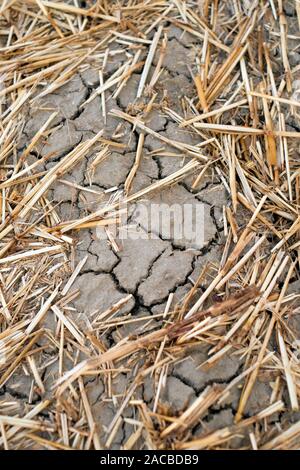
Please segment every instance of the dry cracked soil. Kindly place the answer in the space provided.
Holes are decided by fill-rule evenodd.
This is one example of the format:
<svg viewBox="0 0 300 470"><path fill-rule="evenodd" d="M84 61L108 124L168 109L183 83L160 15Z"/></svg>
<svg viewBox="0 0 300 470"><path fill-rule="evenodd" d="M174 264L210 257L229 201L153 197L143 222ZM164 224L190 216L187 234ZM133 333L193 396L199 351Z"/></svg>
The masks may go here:
<svg viewBox="0 0 300 470"><path fill-rule="evenodd" d="M141 332L151 332L160 321L172 293L172 305L180 305L206 264L219 262L224 248L222 210L228 199L228 194L217 174L207 172L196 189L191 188L193 179L189 175L170 187L132 204L127 214L126 224L136 230L147 231L141 212L141 205L162 204L201 204L203 208L203 239L194 245L184 238L179 240L166 236L160 226L146 237L134 239L114 237L118 250L95 228L86 228L75 233L76 242L72 254L73 269L87 256L86 261L73 286L81 293L73 302L73 319L83 329L88 329L96 313L103 312L131 293L130 298L117 314L131 314L135 322L103 330L100 339L105 350L129 335L135 337ZM51 188L49 198L56 205L61 223L83 217L105 205L124 190L124 184L134 163L140 132L138 128L109 114L112 109L134 113L143 101L136 99L142 68L135 70L116 98L110 92L106 92L106 121L103 115L100 95L86 103L99 85L99 72L91 66L84 66L64 85L52 93L38 99L28 110L26 121L18 151L22 151L53 112L57 110L57 115L51 125L51 134L40 142L37 149L29 155L31 164L48 155L52 157L41 166L47 171L79 143L91 138L103 128L103 138L122 144L112 148L109 155L92 168L91 163L101 147L97 146L83 160ZM209 344L190 348L180 360L169 366L160 398L166 410L171 410L173 415L179 414L200 395L207 386L213 384L223 387L242 371L242 362L235 354L226 355L214 366L205 370L199 367L208 357ZM175 112L181 112L184 99L194 96L194 84L188 69L194 62L194 44L197 39L171 24L167 30L168 42L161 75L157 87L157 103L164 103ZM94 418L98 425L100 441L105 443L116 412L132 383L137 371L124 360L122 373L103 378L101 374L84 378L88 398ZM172 174L188 162L188 157L175 156L180 152L148 133L144 141L141 162L129 193L135 193ZM239 385L231 389L222 404L213 405L192 432L196 437L233 424L240 394ZM197 145L202 142L186 128L181 129L158 105L147 117L146 125L161 136L191 145ZM269 404L271 392L269 376L266 372L259 375L245 410L245 416L251 417ZM125 407L121 415L121 422L107 446L112 449L120 449L132 434L134 415L131 407ZM5 396L19 399L21 408L29 398L31 382L20 370L5 385ZM157 384L155 375L148 375L134 395L153 408ZM119 48L114 55L110 55L103 78L109 78L126 61L126 48ZM50 353L48 363L43 372L43 379L46 389L46 396L51 396L51 389L57 378L57 362L52 363ZM242 448L250 437L241 435L231 441L231 447ZM54 318L47 315L43 325L51 331L55 331L56 325ZM200 284L198 295L207 287ZM155 55L152 68L156 65L158 59ZM43 89L41 85L36 91L37 96ZM275 421L280 418L276 415L272 417Z"/></svg>

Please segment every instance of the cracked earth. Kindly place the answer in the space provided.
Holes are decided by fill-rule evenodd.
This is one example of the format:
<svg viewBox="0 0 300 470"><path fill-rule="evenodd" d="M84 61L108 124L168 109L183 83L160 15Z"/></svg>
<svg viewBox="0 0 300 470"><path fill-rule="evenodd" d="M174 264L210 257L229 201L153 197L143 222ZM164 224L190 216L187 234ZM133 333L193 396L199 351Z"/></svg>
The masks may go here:
<svg viewBox="0 0 300 470"><path fill-rule="evenodd" d="M130 239L99 237L99 228L89 227L72 233L74 240L70 253L71 273L81 261L85 261L71 289L79 292L68 308L74 322L81 331L88 331L92 326L100 331L97 347L104 351L121 342L125 338L137 338L139 334L149 333L164 324L163 314L169 308L180 308L204 268L208 265L213 268L220 263L226 240L223 221L223 207L227 205L230 195L219 174L209 169L195 187L196 174L188 174L177 183L131 203L126 223L145 231L139 205L164 204L202 204L204 212L204 240L195 246L185 239L179 240L167 238L158 230L148 239ZM148 98L136 98L143 68L142 64L131 74L122 87L105 91L105 116L102 97L94 94L100 85L99 70L84 63L68 82L53 92L42 97L45 84L36 86L34 103L26 109L23 131L16 151L21 154L53 112L58 112L51 124L51 131L42 138L27 158L28 165L39 162L39 171L48 171L80 144L103 132L93 149L75 166L55 182L46 196L56 208L57 224L66 224L85 217L112 202L124 192L124 186L135 161L141 129L111 114L112 110L138 115L148 102ZM163 141L160 137L196 147L204 140L199 133L178 126L175 113L182 114L187 101L195 95L195 86L190 72L195 62L195 54L198 38L169 22L165 29L167 44L162 71L155 86L156 95L153 108L144 121L146 126L158 134L145 133L141 161L128 194L133 194L173 174L193 159ZM158 410L155 401L159 377L156 373L149 374L129 393L141 366L148 368L153 364L153 356L145 354L141 365L132 358L120 361L118 373L86 375L83 379L86 393L102 446L112 449L126 448L132 434L136 417L133 407L125 405L116 424L115 415L126 398L144 403L151 409ZM182 350L180 357L168 364L161 389L159 411L177 417L199 397L209 385L224 390L243 370L243 362L234 351L230 351L211 367L203 366L209 359L210 344L196 343ZM233 426L242 387L239 382L232 386L221 402L214 403L190 432L194 439L228 426ZM39 403L39 393L33 389L31 376L21 368L5 384L1 391L6 401L16 402L20 412L29 404ZM244 411L244 416L248 419L270 405L272 370L264 370L258 377ZM39 371L45 388L44 398L51 398L53 387L60 375L59 365L47 340L43 338L37 342L47 360ZM104 83L124 65L132 51L113 40L108 47L108 58L103 76ZM115 325L103 328L95 318L123 299L128 299L117 312ZM57 321L54 316L46 315L41 324L47 330L51 343L57 331ZM270 423L300 420L300 414L284 411L271 416ZM230 441L230 448L243 448L249 446L249 434L240 433ZM195 302L208 286L210 279L205 277L196 290L194 297ZM73 357L66 351L64 362L65 371L74 367ZM148 76L153 75L161 54L157 50ZM143 448L144 436L140 432L132 448ZM106 145L110 149L96 165L92 163ZM147 48L141 46L139 60L144 61L147 56ZM237 214L239 226L243 225L243 211ZM84 358L84 347L78 353L77 362ZM127 320L123 326L117 323L118 316Z"/></svg>

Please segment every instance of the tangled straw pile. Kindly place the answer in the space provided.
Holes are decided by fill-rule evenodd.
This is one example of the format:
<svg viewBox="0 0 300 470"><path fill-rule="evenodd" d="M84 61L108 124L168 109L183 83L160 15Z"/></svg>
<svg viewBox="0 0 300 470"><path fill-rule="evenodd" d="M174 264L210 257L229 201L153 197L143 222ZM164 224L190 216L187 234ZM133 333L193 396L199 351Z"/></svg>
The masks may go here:
<svg viewBox="0 0 300 470"><path fill-rule="evenodd" d="M36 448L67 449L110 448L119 429L126 423L132 431L122 445L124 449L217 449L224 448L297 449L300 441L299 399L300 395L300 320L299 303L300 223L299 106L298 94L300 66L297 62L299 45L300 1L285 2L281 0L231 1L162 0L96 1L2 0L0 8L0 162L1 166L0 289L0 391L0 447L6 449ZM174 184L188 174L194 175L192 188L196 191L208 170L215 173L230 196L230 202L223 210L223 233L225 240L221 263L207 263L191 290L179 305L172 305L172 293L163 313L147 317L135 337L126 336L108 349L102 344L102 333L142 321L131 315L117 315L129 298L125 297L105 312L98 312L90 328L83 328L74 321L72 302L80 293L72 287L84 264L85 259L75 267L73 259L77 230L101 225L106 227L120 215L124 200L129 203ZM54 155L39 157L39 144L53 133L57 111L51 112L30 141L24 142L24 130L29 110L43 97L57 91L75 75L91 67L99 71L99 84L81 106L101 96L104 121L110 115L140 131L135 163L126 180L122 202L118 199L98 210L75 220L61 221L60 211L46 193L85 157L90 158L90 170L109 155L110 148L123 145L113 136L104 136L102 131L77 145L47 171L41 166ZM240 371L225 387L211 383L177 416L162 403L161 395L170 367L188 354L192 346L209 345L209 356L202 368L213 368L225 355L233 354L241 360ZM171 109L165 99L158 100L157 88L163 73L170 24L192 39L194 63L189 72L194 84L194 96L181 98L181 114ZM190 160L177 172L137 192L130 191L139 169L144 140L149 133ZM216 404L221 405L238 384L239 395L234 424L195 435L195 429ZM103 377L107 401L113 402L115 413L102 438L87 391L88 378ZM158 109L180 128L185 128L199 140L195 146L167 138L152 130L147 124L148 113ZM127 112L105 109L110 95L117 96L135 71L141 71L135 106ZM269 404L251 416L245 416L246 407L260 374L264 374L272 389ZM7 384L20 374L31 380L29 400L15 394ZM105 72L106 63L121 49L126 51L126 62L111 74ZM118 375L132 371L131 381L120 395L113 395L112 386ZM153 380L156 396L151 406L143 399L140 390L149 378ZM54 364L59 368L52 389L45 371ZM56 317L56 328L52 331L44 325L49 316ZM151 65L156 54L156 67Z"/></svg>

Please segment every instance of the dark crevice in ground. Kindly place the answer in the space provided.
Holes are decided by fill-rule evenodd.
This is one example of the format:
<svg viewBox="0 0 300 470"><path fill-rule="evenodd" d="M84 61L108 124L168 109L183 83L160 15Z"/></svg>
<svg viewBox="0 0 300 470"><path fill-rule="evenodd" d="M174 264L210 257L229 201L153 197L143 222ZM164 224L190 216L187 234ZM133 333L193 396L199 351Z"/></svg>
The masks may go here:
<svg viewBox="0 0 300 470"><path fill-rule="evenodd" d="M28 395L24 393L17 391L12 388L8 386L6 386L6 392L10 394L11 396L20 400L28 402ZM41 401L41 397L37 397L32 399L31 404L33 404L33 405Z"/></svg>

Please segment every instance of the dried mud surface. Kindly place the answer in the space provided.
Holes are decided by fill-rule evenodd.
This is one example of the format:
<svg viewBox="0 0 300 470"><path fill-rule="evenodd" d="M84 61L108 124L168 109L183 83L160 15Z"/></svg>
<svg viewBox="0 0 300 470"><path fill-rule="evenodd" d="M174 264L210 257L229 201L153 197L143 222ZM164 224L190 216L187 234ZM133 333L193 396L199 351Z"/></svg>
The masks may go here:
<svg viewBox="0 0 300 470"><path fill-rule="evenodd" d="M100 238L96 228L82 229L71 234L75 241L70 253L71 273L82 259L87 258L71 290L80 289L80 295L73 299L68 314L82 331L89 331L96 314L104 312L114 304L127 296L132 295L114 317L129 315L134 321L111 327L99 331L98 341L103 351L119 343L125 337L134 338L151 331L164 323L162 315L172 293L172 307L180 306L206 264L216 265L220 262L225 244L223 220L223 208L230 200L230 195L216 172L208 171L196 189L191 189L195 176L190 175L170 187L143 199L143 204L159 203L202 204L204 209L204 242L192 247L188 240L175 240L155 231L152 238L147 240L115 239L119 249L115 249L106 237ZM87 102L99 85L98 69L86 64L65 84L52 93L37 99L26 111L23 130L17 151L21 153L53 112L57 111L50 135L42 139L28 158L28 164L33 163L48 155L53 157L39 167L40 171L49 171L52 167L80 143L93 137L103 128L103 137L124 145L110 149L111 153L91 171L91 161L104 145L98 143L84 159L50 188L47 197L56 208L60 223L75 220L96 211L124 189L124 184L134 163L140 130L108 113L113 109L131 113L139 109L142 100L135 99L143 67L134 71L117 97L113 97L111 89L106 92L107 121L103 118L101 96ZM168 364L161 390L158 410L155 404L159 373L149 374L135 386L134 394L128 395L141 367L152 366L153 356L145 354L140 365L130 358L119 361L116 374L112 363L112 373L83 376L83 382L101 446L112 449L122 449L136 430L134 406L126 404L126 396L169 416L178 416L201 395L208 385L223 389L242 372L246 360L231 350L209 368L200 367L209 357L210 344L196 343L183 348L179 358ZM197 39L172 23L166 27L167 45L162 72L156 85L157 101L180 114L185 98L189 99L196 93L189 69L195 62ZM188 162L189 158L149 134L145 138L140 165L130 191L134 193L172 174ZM233 426L242 387L240 382L233 386L222 403L214 403L189 432L190 439L200 438L227 426ZM41 399L40 392L32 389L32 379L26 367L21 365L0 391L2 401L15 403L13 410L21 415ZM43 398L52 398L53 390L59 376L59 364L53 352L53 345L57 340L57 319L52 315L46 315L42 325L48 331L49 343L44 339L37 342L37 347L43 348L43 358L39 371L45 387ZM186 144L199 145L201 137L189 131L188 127L181 129L163 110L163 106L156 106L147 118L146 125L161 135ZM249 418L270 405L276 381L276 373L270 369L261 369L244 412L245 418ZM300 419L299 412L282 411L265 420L265 426L276 425L279 430ZM118 45L123 52L110 57L103 77L106 81L126 60L126 47ZM132 204L127 223L144 231L139 201ZM246 448L250 447L249 432L239 434L226 444L227 448ZM74 358L66 349L64 357L64 372L74 367ZM142 431L132 448L143 448L149 445ZM195 301L210 282L206 279L197 289ZM116 427L113 419L125 399L125 404ZM300 332L299 315L293 317L294 331ZM85 358L85 346L76 356L76 363ZM284 387L280 398L286 403L290 402ZM44 90L43 86L36 86L35 96ZM243 213L240 214L239 229L243 228ZM152 72L159 58L156 53L152 66ZM112 50L117 47L113 41L108 48ZM298 124L290 122L294 129ZM164 152L173 156L161 156Z"/></svg>

